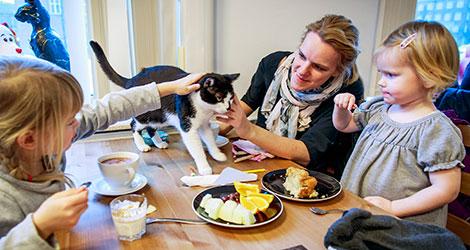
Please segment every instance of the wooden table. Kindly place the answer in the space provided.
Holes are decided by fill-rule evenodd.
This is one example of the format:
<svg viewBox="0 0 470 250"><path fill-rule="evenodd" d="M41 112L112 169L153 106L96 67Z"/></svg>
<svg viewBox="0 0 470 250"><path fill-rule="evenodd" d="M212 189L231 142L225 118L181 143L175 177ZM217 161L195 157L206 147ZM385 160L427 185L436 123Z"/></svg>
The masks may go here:
<svg viewBox="0 0 470 250"><path fill-rule="evenodd" d="M357 196L347 191L343 190L340 195L331 200L317 203L304 203L282 200L285 209L282 215L275 221L267 225L250 229L232 229L211 225L192 225L172 223L160 223L148 225L147 232L142 239L131 242L119 241L112 222L109 205L113 197L102 196L90 191L89 198L89 207L73 230L68 232L58 232L56 236L63 249L196 249L282 249L301 245L308 249L323 249L323 239L329 226L342 215L337 213L320 216L311 213L307 207L315 206L327 209L332 208L348 209L354 207L362 208L377 214L386 214L381 210L376 208ZM145 193L149 203L158 208L151 217L176 217L197 219L196 215L192 210L191 205L193 197L205 188L185 187L180 180L181 176L190 175L190 169L194 162L187 152L178 135L170 135L170 148L163 150L154 149L147 153L140 153L141 159L138 172L146 176L148 180L148 185L135 193ZM102 177L95 160L104 153L119 151L138 152L131 138L96 142L75 143L67 154L68 167L66 172L72 173L78 183ZM210 163L213 167L214 173L220 173L225 166L232 166L241 170L264 168L268 171L285 168L296 164L288 160L276 159L271 159L260 162L246 161L234 164L231 157L231 145L229 144L222 148L229 158L228 162L218 163L210 158ZM260 180L266 172L258 174Z"/></svg>

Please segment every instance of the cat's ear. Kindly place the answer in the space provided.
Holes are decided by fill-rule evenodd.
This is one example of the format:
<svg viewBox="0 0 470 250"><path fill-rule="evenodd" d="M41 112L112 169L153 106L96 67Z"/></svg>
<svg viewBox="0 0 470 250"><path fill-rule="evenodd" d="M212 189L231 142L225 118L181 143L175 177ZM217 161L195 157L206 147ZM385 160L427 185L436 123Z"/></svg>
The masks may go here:
<svg viewBox="0 0 470 250"><path fill-rule="evenodd" d="M239 73L234 73L236 74L224 74L224 77L230 80L231 81L233 81L237 79L240 75Z"/></svg>
<svg viewBox="0 0 470 250"><path fill-rule="evenodd" d="M213 86L214 84L214 79L210 77L209 77L205 79L202 85L202 87L206 88L209 87Z"/></svg>

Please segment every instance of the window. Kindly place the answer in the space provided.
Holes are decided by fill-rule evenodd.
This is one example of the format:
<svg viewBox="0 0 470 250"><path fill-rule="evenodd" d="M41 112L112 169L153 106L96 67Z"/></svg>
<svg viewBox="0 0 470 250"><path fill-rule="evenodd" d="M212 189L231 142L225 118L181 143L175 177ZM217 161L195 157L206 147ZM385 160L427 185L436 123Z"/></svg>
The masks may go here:
<svg viewBox="0 0 470 250"><path fill-rule="evenodd" d="M49 0L50 12L49 10L50 15L61 15L62 12L61 7L61 0Z"/></svg>
<svg viewBox="0 0 470 250"><path fill-rule="evenodd" d="M424 4L418 4L417 7L417 11L423 11L424 9Z"/></svg>
<svg viewBox="0 0 470 250"><path fill-rule="evenodd" d="M71 72L81 84L85 97L85 102L90 103L108 93L120 89L116 85L110 82L99 67L95 57L89 46L89 40L98 41L103 48L111 64L117 72L126 77L134 75L142 68L161 64L172 65L177 65L188 71L200 72L213 69L211 54L205 52L212 51L213 47L206 45L210 38L203 40L200 34L211 26L206 26L205 15L212 13L206 5L190 1L173 0L159 1L115 0L111 1L97 0L40 0L49 13L52 27L64 44L70 56ZM22 23L16 20L14 15L19 7L25 4L25 0L0 0L0 20L7 23L17 34L19 42L24 54L35 56L29 45L32 27L29 23ZM209 58L202 63L200 59L202 51ZM193 27L194 20L198 21L199 29ZM200 8L198 12L193 12L194 8ZM191 9L192 11L182 11Z"/></svg>
<svg viewBox="0 0 470 250"><path fill-rule="evenodd" d="M428 6L432 4L436 6L436 8L430 11L429 8L423 8L421 11L418 7L415 15L417 19L431 20L440 22L450 30L461 50L465 47L470 44L470 33L468 32L470 24L470 0L417 0L417 6L423 5ZM446 9L438 9L440 5L445 5Z"/></svg>
<svg viewBox="0 0 470 250"><path fill-rule="evenodd" d="M425 8L429 11L433 10L434 8L434 3L432 2L427 4L427 8Z"/></svg>
<svg viewBox="0 0 470 250"><path fill-rule="evenodd" d="M450 21L451 19L452 14L448 13L447 12L444 16L444 21ZM427 20L431 20L433 18L426 18Z"/></svg>
<svg viewBox="0 0 470 250"><path fill-rule="evenodd" d="M428 6L435 3L436 8L433 10L426 8L421 9L417 8L415 17L420 20L424 15L424 20L438 21L448 28L454 37L459 47L461 63L460 67L459 78L460 79L467 62L470 61L469 54L470 56L470 0L417 0L417 6L422 5ZM438 7L445 4L445 9Z"/></svg>
<svg viewBox="0 0 470 250"><path fill-rule="evenodd" d="M84 92L86 101L90 102L94 95L94 88L90 85L93 81L91 64L87 49L88 33L88 23L87 0L76 0L72 1L56 0L42 0L41 2L50 15L50 21L52 29L57 33L69 53L71 66L71 72L78 80L82 85ZM16 34L24 54L35 56L29 43L32 30L32 26L28 23L23 23L16 20L14 15L19 7L26 3L24 0L0 0L0 20L7 22L10 27L14 30Z"/></svg>

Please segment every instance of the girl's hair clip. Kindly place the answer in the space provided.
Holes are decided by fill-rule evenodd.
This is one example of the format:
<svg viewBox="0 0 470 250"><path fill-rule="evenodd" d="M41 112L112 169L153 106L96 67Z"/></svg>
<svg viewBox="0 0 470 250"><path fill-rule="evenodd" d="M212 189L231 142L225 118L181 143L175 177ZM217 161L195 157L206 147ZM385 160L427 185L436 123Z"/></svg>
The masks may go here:
<svg viewBox="0 0 470 250"><path fill-rule="evenodd" d="M418 33L414 33L410 35L406 38L400 43L400 48L404 49L405 48L414 40L417 34Z"/></svg>

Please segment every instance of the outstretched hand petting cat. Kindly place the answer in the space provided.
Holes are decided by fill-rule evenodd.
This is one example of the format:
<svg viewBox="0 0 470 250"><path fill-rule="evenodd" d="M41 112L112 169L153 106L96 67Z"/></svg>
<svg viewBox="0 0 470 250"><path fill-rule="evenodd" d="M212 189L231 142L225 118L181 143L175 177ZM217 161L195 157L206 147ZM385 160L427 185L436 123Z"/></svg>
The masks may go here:
<svg viewBox="0 0 470 250"><path fill-rule="evenodd" d="M183 78L172 81L160 83L159 86L159 91L161 96L166 96L170 94L175 93L178 95L186 95L191 93L199 89L200 89L200 84L196 81L201 78L205 73L192 73Z"/></svg>

